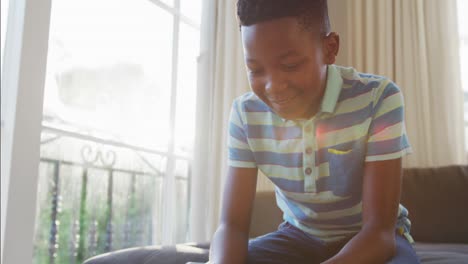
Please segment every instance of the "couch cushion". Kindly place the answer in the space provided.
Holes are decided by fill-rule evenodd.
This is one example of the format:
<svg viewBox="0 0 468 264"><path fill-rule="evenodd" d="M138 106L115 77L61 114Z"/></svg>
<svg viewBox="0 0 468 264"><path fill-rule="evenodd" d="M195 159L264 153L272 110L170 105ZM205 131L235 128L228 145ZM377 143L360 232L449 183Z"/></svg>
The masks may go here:
<svg viewBox="0 0 468 264"><path fill-rule="evenodd" d="M401 202L409 211L409 217L412 223L411 232L414 239L421 242L448 243L468 243L468 166L447 166L449 167L431 168L425 168L405 169L404 173L402 191Z"/></svg>
<svg viewBox="0 0 468 264"><path fill-rule="evenodd" d="M456 244L434 243L422 243L417 242L413 246L417 254L420 259L422 264L451 264L468 263L468 244Z"/></svg>

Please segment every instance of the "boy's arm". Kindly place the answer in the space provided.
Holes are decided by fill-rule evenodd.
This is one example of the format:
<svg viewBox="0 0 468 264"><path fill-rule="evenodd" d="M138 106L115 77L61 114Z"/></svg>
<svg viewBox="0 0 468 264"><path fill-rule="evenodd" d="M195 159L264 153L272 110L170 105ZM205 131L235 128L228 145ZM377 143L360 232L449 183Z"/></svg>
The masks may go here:
<svg viewBox="0 0 468 264"><path fill-rule="evenodd" d="M257 172L257 168L239 168L229 167L224 192L220 224L213 238L210 253L210 263L222 264L237 263L235 264L246 263L247 257L248 236L254 197L256 192Z"/></svg>
<svg viewBox="0 0 468 264"><path fill-rule="evenodd" d="M401 158L391 160L366 162L364 171L362 205L363 204L363 229L347 243L339 253L324 263L328 264L335 263L358 263L362 264L369 263L386 263L396 253L395 236L395 227L400 199L402 170Z"/></svg>

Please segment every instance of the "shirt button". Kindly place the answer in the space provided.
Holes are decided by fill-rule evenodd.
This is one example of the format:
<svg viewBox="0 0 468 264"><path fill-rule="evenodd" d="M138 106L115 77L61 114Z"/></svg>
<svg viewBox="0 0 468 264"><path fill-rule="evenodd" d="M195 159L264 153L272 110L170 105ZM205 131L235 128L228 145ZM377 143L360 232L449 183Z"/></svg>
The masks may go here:
<svg viewBox="0 0 468 264"><path fill-rule="evenodd" d="M312 171L312 170L309 166L307 169L306 167L305 173L308 175L310 175Z"/></svg>
<svg viewBox="0 0 468 264"><path fill-rule="evenodd" d="M309 148L306 148L306 154L310 155L311 153L312 155L313 149L311 147L307 147Z"/></svg>

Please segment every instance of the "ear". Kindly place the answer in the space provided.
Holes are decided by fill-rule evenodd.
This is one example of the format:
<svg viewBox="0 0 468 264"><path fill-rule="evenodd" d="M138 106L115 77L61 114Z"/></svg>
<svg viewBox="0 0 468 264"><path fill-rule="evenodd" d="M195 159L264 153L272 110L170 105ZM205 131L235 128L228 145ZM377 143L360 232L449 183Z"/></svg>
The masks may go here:
<svg viewBox="0 0 468 264"><path fill-rule="evenodd" d="M324 39L323 45L324 49L324 60L325 64L329 65L335 63L337 54L338 54L340 41L339 36L336 32L330 32Z"/></svg>

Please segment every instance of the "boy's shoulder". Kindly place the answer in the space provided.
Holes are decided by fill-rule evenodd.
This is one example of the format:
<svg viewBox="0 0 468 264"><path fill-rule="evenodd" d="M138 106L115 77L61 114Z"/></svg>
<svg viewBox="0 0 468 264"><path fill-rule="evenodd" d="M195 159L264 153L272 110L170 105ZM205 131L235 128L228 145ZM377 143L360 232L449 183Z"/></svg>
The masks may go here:
<svg viewBox="0 0 468 264"><path fill-rule="evenodd" d="M376 74L366 73L360 72L355 69L351 67L335 66L340 73L343 80L340 96L341 101L347 98L353 97L357 95L362 95L366 93L370 95L367 99L374 101L374 103L387 96L391 94L399 93L401 91L399 87L390 79L388 77Z"/></svg>
<svg viewBox="0 0 468 264"><path fill-rule="evenodd" d="M340 73L342 78L344 81L344 83L359 82L364 84L368 84L370 82L381 82L386 83L391 81L388 77L376 74L370 73L366 73L357 71L356 69L352 67L348 67L337 65L333 65Z"/></svg>

